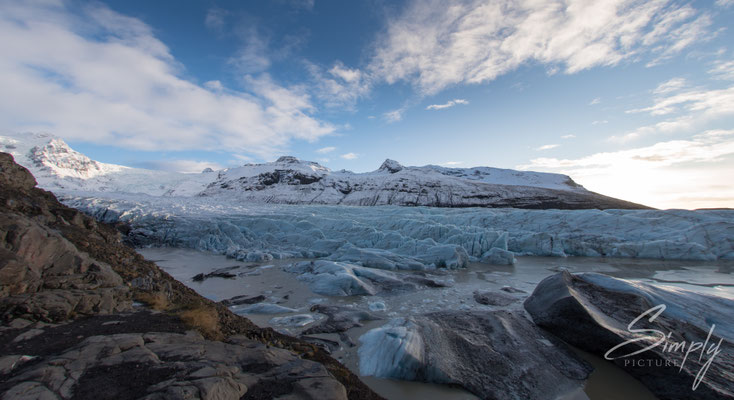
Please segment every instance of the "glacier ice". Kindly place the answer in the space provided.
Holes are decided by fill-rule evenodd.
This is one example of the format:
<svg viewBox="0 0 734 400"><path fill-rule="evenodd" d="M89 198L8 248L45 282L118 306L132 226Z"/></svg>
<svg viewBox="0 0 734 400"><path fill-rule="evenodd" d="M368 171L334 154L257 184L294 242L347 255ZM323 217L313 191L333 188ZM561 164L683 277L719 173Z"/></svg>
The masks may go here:
<svg viewBox="0 0 734 400"><path fill-rule="evenodd" d="M110 223L122 222L130 225L129 239L138 246L174 246L210 251L243 260L255 261L288 258L325 258L332 261L385 270L422 270L440 267L459 268L470 262L510 262L514 255L616 257L693 260L734 259L734 210L524 210L516 209L401 207L394 206L374 207L280 205L258 205L197 197L166 198L116 194L105 197L96 192L94 196L68 195L60 197L63 202Z"/></svg>
<svg viewBox="0 0 734 400"><path fill-rule="evenodd" d="M275 317L270 320L268 324L275 325L280 325L290 327L302 327L312 323L316 321L313 315L309 314L298 314L294 315L279 317Z"/></svg>
<svg viewBox="0 0 734 400"><path fill-rule="evenodd" d="M311 290L315 293L323 295L334 296L373 295L381 291L400 289L409 289L415 287L389 272L368 268L346 263L321 260L295 263L285 267L285 271L298 274L298 279L309 283Z"/></svg>
<svg viewBox="0 0 734 400"><path fill-rule="evenodd" d="M370 330L359 338L361 345L358 351L360 375L411 380L419 379L419 372L424 363L424 343L418 326L411 319L401 318L394 318L381 327Z"/></svg>
<svg viewBox="0 0 734 400"><path fill-rule="evenodd" d="M299 311L298 310L291 308L286 307L275 304L267 303L257 303L242 308L236 307L233 308L233 311L238 314L276 314L291 313Z"/></svg>

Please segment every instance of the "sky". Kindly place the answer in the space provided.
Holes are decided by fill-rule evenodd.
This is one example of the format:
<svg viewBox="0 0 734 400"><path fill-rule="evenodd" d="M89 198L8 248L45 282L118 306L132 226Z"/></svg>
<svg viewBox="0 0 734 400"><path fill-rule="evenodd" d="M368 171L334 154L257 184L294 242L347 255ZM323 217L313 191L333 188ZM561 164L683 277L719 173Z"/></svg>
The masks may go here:
<svg viewBox="0 0 734 400"><path fill-rule="evenodd" d="M334 170L372 171L388 157L405 165L482 166L565 173L590 190L660 208L734 207L734 31L734 0L698 1L578 0L556 1L468 0L464 1L388 0L157 1L117 0L88 2L46 0L0 1L0 132L48 132L64 138L73 148L99 161L145 168L192 172L274 160L283 154L318 162Z"/></svg>

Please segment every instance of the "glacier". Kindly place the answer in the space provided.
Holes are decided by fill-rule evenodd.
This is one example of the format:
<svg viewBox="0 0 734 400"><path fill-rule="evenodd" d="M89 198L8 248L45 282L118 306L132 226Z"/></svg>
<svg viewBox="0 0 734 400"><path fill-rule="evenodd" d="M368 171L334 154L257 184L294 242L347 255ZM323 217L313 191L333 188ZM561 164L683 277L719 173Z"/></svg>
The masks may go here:
<svg viewBox="0 0 734 400"><path fill-rule="evenodd" d="M288 258L321 258L332 261L385 270L420 270L440 268L461 268L472 262L512 263L515 256L571 256L645 258L671 260L734 260L734 210L542 210L379 206L373 207L244 204L219 198L193 197L162 197L116 194L105 197L99 193L83 195L60 195L61 201L108 223L122 223L130 227L128 238L136 246L173 246L209 251L249 262Z"/></svg>

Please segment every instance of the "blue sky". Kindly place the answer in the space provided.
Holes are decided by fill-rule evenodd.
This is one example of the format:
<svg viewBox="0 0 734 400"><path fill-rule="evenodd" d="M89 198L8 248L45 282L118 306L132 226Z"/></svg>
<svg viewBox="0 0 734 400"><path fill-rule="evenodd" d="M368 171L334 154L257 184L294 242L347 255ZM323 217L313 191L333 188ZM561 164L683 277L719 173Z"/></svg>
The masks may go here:
<svg viewBox="0 0 734 400"><path fill-rule="evenodd" d="M480 1L323 1L319 0L229 1L143 1L69 2L49 0L21 2L0 0L0 88L0 132L45 131L65 138L74 148L100 161L157 169L192 171L272 160L286 154L319 162L333 169L375 170L386 157L407 165L488 166L566 173L591 190L663 208L734 207L734 38L729 22L734 20L734 1Z"/></svg>

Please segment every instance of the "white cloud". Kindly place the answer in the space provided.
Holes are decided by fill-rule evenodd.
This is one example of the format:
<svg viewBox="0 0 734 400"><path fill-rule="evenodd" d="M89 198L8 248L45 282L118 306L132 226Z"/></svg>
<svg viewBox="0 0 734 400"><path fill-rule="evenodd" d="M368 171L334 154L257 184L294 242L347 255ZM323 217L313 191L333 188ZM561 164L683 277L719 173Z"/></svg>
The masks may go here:
<svg viewBox="0 0 734 400"><path fill-rule="evenodd" d="M213 91L218 92L224 90L224 88L222 84L219 80L212 80L204 83L204 86L209 89Z"/></svg>
<svg viewBox="0 0 734 400"><path fill-rule="evenodd" d="M328 147L324 147L316 150L316 153L322 154L326 154L334 151L335 149L336 151L336 147L330 146Z"/></svg>
<svg viewBox="0 0 734 400"><path fill-rule="evenodd" d="M661 95L667 94L671 92L677 91L681 89L686 86L687 82L684 78L673 78L658 85L653 91L654 94Z"/></svg>
<svg viewBox="0 0 734 400"><path fill-rule="evenodd" d="M600 97L597 97L590 101L589 105L596 105L602 102Z"/></svg>
<svg viewBox="0 0 734 400"><path fill-rule="evenodd" d="M402 108L401 109L397 109L395 110L389 111L383 114L384 119L389 123L393 123L402 120L405 110L406 109Z"/></svg>
<svg viewBox="0 0 734 400"><path fill-rule="evenodd" d="M225 26L225 19L229 13L225 10L220 8L215 7L208 10L204 21L207 28L218 32L222 32Z"/></svg>
<svg viewBox="0 0 734 400"><path fill-rule="evenodd" d="M461 161L449 161L442 163L439 165L446 166L454 166L463 164L463 162Z"/></svg>
<svg viewBox="0 0 734 400"><path fill-rule="evenodd" d="M724 8L734 5L734 0L716 0L716 4L721 7L725 7Z"/></svg>
<svg viewBox="0 0 734 400"><path fill-rule="evenodd" d="M572 134L569 134L561 136L562 139L571 139L576 137L576 135Z"/></svg>
<svg viewBox="0 0 734 400"><path fill-rule="evenodd" d="M352 110L358 100L368 94L370 90L370 82L368 78L361 70L348 68L342 63L338 61L327 71L312 63L306 63L306 67L311 75L313 86L312 92L328 107L337 107Z"/></svg>
<svg viewBox="0 0 734 400"><path fill-rule="evenodd" d="M608 122L608 120L596 120L592 122L592 125L596 125L607 124Z"/></svg>
<svg viewBox="0 0 734 400"><path fill-rule="evenodd" d="M351 153L342 154L340 157L347 160L352 160L358 158L358 155L354 153L350 152Z"/></svg>
<svg viewBox="0 0 734 400"><path fill-rule="evenodd" d="M442 104L436 104L430 105L426 107L426 110L439 110L443 109L450 108L456 105L468 105L469 103L470 102L464 99L453 99L455 100L451 100L446 103Z"/></svg>
<svg viewBox="0 0 734 400"><path fill-rule="evenodd" d="M272 63L270 55L269 40L258 31L256 25L252 24L245 27L238 27L239 36L242 42L240 47L234 56L229 59L230 64L234 65L241 72L247 74L258 73L266 70L270 67Z"/></svg>
<svg viewBox="0 0 734 400"><path fill-rule="evenodd" d="M658 207L680 207L685 208L708 207L731 207L734 203L734 186L721 184L731 180L731 171L734 166L734 130L710 130L686 140L675 140L660 142L650 146L619 151L598 153L576 159L540 158L534 159L528 164L517 167L526 170L538 170L568 174L589 189L605 194Z"/></svg>
<svg viewBox="0 0 734 400"><path fill-rule="evenodd" d="M541 151L548 150L556 148L560 146L559 144L546 144L548 145L543 145L534 149L537 151Z"/></svg>
<svg viewBox="0 0 734 400"><path fill-rule="evenodd" d="M715 63L713 68L707 71L717 79L734 80L734 60L728 60L726 61L718 61ZM734 2L734 0L731 1Z"/></svg>
<svg viewBox="0 0 734 400"><path fill-rule="evenodd" d="M220 170L224 168L223 166L217 163L213 162L190 160L160 160L156 161L149 161L139 162L133 165L142 168L166 171L188 173L199 173L208 168L215 170Z"/></svg>
<svg viewBox="0 0 734 400"><path fill-rule="evenodd" d="M81 16L71 12L62 5L3 1L0 5L0 89L0 128L15 131L48 131L65 138L146 150L225 150L258 154L271 154L295 139L312 141L332 132L334 127L308 115L315 110L308 97L298 88L281 87L266 76L248 77L251 93L212 88L213 83L201 86L182 78L183 67L175 60L167 47L154 36L150 27L139 20L119 14L102 6L84 7Z"/></svg>
<svg viewBox="0 0 734 400"><path fill-rule="evenodd" d="M538 62L546 65L549 71L561 69L568 74L594 67L614 65L624 60L635 60L640 57L654 57L657 62L678 53L696 41L710 36L707 31L712 19L688 6L662 0L645 2L632 0L604 1L573 0L567 1L512 1L470 0L448 5L440 0L414 0L398 15L390 19L384 32L375 44L375 50L368 69L378 78L388 83L410 81L423 95L431 95L451 85L490 81L524 64Z"/></svg>
<svg viewBox="0 0 734 400"><path fill-rule="evenodd" d="M624 143L644 136L659 133L671 133L694 129L705 122L724 116L734 115L734 86L720 89L699 89L681 90L670 88L669 81L659 86L654 92L660 94L654 100L652 106L626 111L630 113L648 113L653 116L669 116L669 118L651 125L644 126L620 136L616 135L608 138L612 141Z"/></svg>

